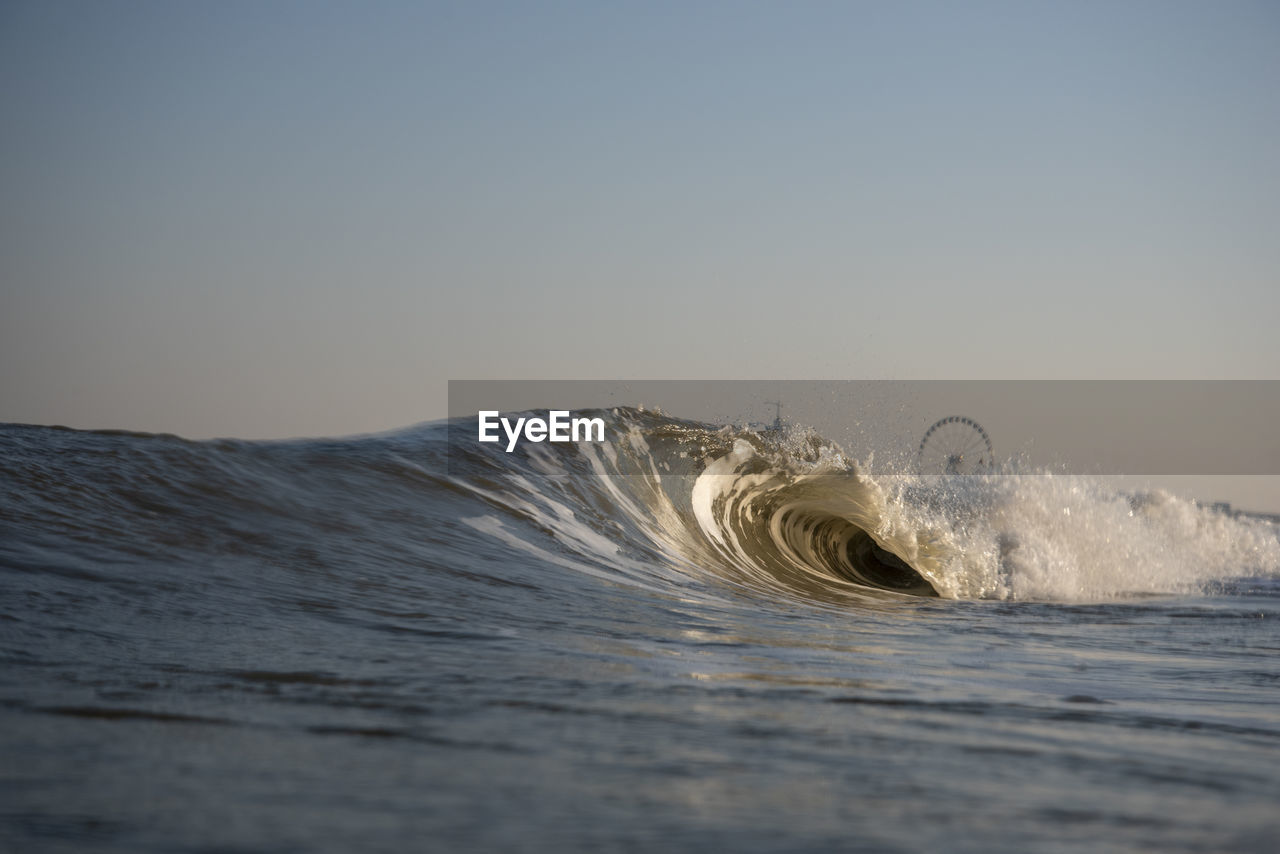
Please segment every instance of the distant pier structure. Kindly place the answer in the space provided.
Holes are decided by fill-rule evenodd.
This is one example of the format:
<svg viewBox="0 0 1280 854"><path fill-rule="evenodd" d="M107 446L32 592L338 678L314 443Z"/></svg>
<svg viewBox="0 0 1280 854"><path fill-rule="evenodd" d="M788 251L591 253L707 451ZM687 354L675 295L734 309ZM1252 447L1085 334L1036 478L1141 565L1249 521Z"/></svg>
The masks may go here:
<svg viewBox="0 0 1280 854"><path fill-rule="evenodd" d="M775 407L775 417L771 423L767 423L752 421L748 422L748 426L753 430L758 431L766 431L781 434L783 431L783 425L781 417L781 412L784 406L780 399L776 401L764 401L764 404Z"/></svg>
<svg viewBox="0 0 1280 854"><path fill-rule="evenodd" d="M775 430L781 431L782 427L781 416L781 411L783 407L783 403L779 400L777 401L765 401L766 404L775 407L775 418L772 427Z"/></svg>

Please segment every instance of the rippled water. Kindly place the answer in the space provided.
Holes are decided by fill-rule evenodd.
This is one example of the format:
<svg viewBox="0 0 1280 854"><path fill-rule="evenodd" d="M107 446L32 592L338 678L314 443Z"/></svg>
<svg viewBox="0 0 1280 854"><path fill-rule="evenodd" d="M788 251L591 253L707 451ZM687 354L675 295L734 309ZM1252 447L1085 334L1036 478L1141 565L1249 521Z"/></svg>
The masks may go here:
<svg viewBox="0 0 1280 854"><path fill-rule="evenodd" d="M618 850L709 847L749 850L1106 850L1271 851L1280 835L1280 580L1275 527L1227 517L1166 496L1120 496L1084 480L1005 474L965 479L871 478L818 436L761 436L622 410L611 415L610 444L497 456L449 455L444 423L352 440L258 443L0 426L0 847L9 850Z"/></svg>

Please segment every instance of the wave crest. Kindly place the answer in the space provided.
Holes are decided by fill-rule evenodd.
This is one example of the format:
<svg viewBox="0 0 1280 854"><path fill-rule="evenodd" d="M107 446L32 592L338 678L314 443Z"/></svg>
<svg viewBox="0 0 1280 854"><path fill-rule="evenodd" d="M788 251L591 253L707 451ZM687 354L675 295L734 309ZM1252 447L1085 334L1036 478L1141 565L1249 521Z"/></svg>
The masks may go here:
<svg viewBox="0 0 1280 854"><path fill-rule="evenodd" d="M504 459L507 500L541 516L541 524L577 552L576 558L621 569L621 575L714 576L765 593L833 601L902 594L951 598L1074 601L1200 590L1215 580L1248 575L1274 575L1280 567L1277 527L1261 520L1237 519L1165 493L1129 496L1097 478L1016 472L1011 465L996 473L959 476L869 473L841 448L804 428L765 430L697 424L634 408L597 413L609 420L611 442L535 447Z"/></svg>

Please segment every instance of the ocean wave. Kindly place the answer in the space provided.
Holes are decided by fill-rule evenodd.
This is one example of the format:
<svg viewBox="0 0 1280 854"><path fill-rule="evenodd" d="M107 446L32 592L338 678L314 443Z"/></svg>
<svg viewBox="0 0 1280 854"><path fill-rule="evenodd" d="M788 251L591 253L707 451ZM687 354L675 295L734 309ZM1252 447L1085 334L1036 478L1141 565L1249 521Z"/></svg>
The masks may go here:
<svg viewBox="0 0 1280 854"><path fill-rule="evenodd" d="M1012 462L982 474L950 476L876 472L807 428L760 429L692 423L635 408L589 413L608 419L610 442L529 446L524 454L498 456L471 451L466 442L453 443L455 485L481 494L572 549L575 558L644 578L655 563L685 575L710 574L757 591L831 601L884 593L963 599L1086 601L1138 595L1190 592L1230 577L1275 574L1280 565L1276 526L1262 520L1233 517L1164 492L1129 494L1096 477L1019 471ZM476 487L472 474L498 465L502 489Z"/></svg>
<svg viewBox="0 0 1280 854"><path fill-rule="evenodd" d="M536 566L677 596L714 587L840 606L903 596L1052 601L1083 601L1196 591L1234 577L1275 576L1280 569L1277 527L1262 520L1234 517L1165 493L1127 494L1096 478L1019 471L1011 464L983 474L943 476L880 472L807 428L761 429L700 424L635 407L585 413L606 420L606 442L526 444L510 455L475 443L471 419L432 423L382 435L332 440L191 442L170 436L6 426L0 472L11 486L6 504L10 524L24 533L7 558L14 565L46 566L51 552L72 571L77 551L100 573L104 543L119 556L182 559L291 554L300 569L331 573L339 565L428 566L501 578L504 566Z"/></svg>

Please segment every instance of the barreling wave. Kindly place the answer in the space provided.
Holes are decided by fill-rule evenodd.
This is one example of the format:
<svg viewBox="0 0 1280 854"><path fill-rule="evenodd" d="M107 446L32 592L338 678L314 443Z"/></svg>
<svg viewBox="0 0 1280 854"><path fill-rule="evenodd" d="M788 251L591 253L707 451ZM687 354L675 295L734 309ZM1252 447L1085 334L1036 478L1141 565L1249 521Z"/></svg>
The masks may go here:
<svg viewBox="0 0 1280 854"><path fill-rule="evenodd" d="M531 547L501 520L512 515L570 546L576 559L620 568L640 581L655 563L681 576L709 574L766 593L833 600L891 594L961 598L1093 600L1132 595L1189 592L1226 578L1275 574L1280 567L1276 527L1262 520L1235 518L1166 493L1125 494L1091 477L1018 473L1010 463L997 473L963 476L872 473L836 445L802 427L761 430L698 424L634 408L590 413L607 419L609 442L574 445L525 445L525 452L497 458L506 470L494 469L495 456L467 453L468 443L454 442L454 484L485 496L501 513L469 521L479 530L505 531L510 545ZM476 485L475 474L502 481L501 489Z"/></svg>
<svg viewBox="0 0 1280 854"><path fill-rule="evenodd" d="M1276 526L1260 520L1236 518L1163 493L1128 496L1092 478L1015 472L950 477L874 473L833 443L800 426L777 431L701 424L638 409L622 408L580 414L605 418L607 442L524 445L509 455L475 444L473 419L423 425L388 434L337 440L190 442L177 437L10 426L1 429L0 475L11 486L5 504L13 544L0 555L11 564L45 565L55 552L91 574L96 545L169 561L255 558L331 573L354 564L399 575L415 565L495 578L517 566L521 577L567 571L666 594L725 584L751 595L841 604L906 596L1072 601L1195 591L1227 578L1275 575L1280 569Z"/></svg>

